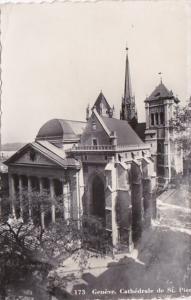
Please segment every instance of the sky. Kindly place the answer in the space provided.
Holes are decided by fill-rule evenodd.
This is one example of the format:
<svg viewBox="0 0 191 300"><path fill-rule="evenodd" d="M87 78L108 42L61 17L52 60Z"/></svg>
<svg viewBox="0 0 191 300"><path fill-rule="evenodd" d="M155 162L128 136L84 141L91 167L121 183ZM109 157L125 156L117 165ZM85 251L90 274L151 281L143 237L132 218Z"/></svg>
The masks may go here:
<svg viewBox="0 0 191 300"><path fill-rule="evenodd" d="M110 104L115 106L116 117L119 117L119 112L124 89L126 44L128 45L132 87L135 96L138 113L139 121L145 120L144 100L159 83L160 79L158 73L162 72L162 81L184 104L191 94L191 1L146 1L100 1L92 3L88 2L67 2L63 3L57 2L50 4L12 4L2 5L2 22L1 27L2 61L1 65L2 73L2 142L32 142L41 126L47 121L53 118L59 118L77 120L85 120L85 112L88 102L92 107L101 90Z"/></svg>

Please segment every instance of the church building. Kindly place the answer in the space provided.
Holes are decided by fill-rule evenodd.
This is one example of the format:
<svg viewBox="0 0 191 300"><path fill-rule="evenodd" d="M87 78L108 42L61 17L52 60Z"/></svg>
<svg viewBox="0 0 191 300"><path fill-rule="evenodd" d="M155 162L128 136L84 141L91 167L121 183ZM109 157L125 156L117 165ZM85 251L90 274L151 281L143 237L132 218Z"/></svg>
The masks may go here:
<svg viewBox="0 0 191 300"><path fill-rule="evenodd" d="M128 47L127 49L126 60L125 83L124 96L122 100L120 118L123 120L127 120L128 122L143 141L149 145L150 145L152 157L154 160L155 169L157 177L157 185L163 188L176 179L176 177L183 173L183 157L181 149L179 149L176 139L176 129L172 122L178 107L179 99L173 95L173 92L168 90L161 80L159 85L154 89L150 96L145 99L145 106L146 122L140 124L138 121L135 98L132 94L128 54Z"/></svg>
<svg viewBox="0 0 191 300"><path fill-rule="evenodd" d="M34 142L28 144L18 151L6 161L9 175L9 193L12 205L12 213L15 218L21 217L24 221L34 218L36 211L33 206L30 196L31 191L37 191L41 194L45 189L52 200L48 211L44 212L41 206L39 206L39 222L44 229L50 222L55 223L58 217L58 213L56 208L55 197L61 197L63 208L63 219L68 220L81 220L85 216L95 218L103 227L107 233L108 239L115 249L119 250L125 247L130 249L133 243L138 241L144 227L150 226L152 218L156 218L156 201L157 177L163 178L164 182L170 181L174 173L181 171L181 166L177 167L176 156L171 153L175 150L172 142L173 130L170 126L170 120L174 105L179 101L165 87L162 82L145 101L146 115L146 123L138 123L135 98L132 94L129 66L128 51L126 57L125 85L121 108L120 119L114 118L114 107L111 107L101 91L92 108L86 108L86 122L57 119L50 120L41 127ZM28 205L23 208L23 190L28 192ZM16 204L15 198L20 201Z"/></svg>

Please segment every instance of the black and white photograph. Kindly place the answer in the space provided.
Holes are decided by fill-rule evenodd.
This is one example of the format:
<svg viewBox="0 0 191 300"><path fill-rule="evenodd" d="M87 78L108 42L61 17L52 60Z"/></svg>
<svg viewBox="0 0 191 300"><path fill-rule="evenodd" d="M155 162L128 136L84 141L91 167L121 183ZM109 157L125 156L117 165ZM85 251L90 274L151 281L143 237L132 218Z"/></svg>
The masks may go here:
<svg viewBox="0 0 191 300"><path fill-rule="evenodd" d="M153 1L51 1L26 1L14 2L1 0L0 5L0 300L51 300L74 299L78 300L173 299L191 299L191 0Z"/></svg>

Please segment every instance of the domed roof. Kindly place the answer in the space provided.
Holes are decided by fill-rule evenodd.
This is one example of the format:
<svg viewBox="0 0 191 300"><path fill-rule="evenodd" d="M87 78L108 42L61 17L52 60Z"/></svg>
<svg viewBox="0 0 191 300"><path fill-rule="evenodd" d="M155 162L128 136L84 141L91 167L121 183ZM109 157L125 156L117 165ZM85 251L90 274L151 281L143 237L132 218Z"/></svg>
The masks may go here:
<svg viewBox="0 0 191 300"><path fill-rule="evenodd" d="M45 123L40 129L36 137L36 140L44 140L64 142L74 142L79 140L81 134L82 134L84 127L85 129L86 122L68 120L58 119L52 119Z"/></svg>

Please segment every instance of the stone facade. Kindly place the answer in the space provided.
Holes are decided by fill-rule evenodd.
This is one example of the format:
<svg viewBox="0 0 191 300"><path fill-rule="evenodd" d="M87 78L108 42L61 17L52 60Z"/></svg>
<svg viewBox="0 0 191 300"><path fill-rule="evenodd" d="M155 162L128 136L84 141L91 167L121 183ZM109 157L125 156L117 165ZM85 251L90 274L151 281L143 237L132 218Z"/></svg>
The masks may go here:
<svg viewBox="0 0 191 300"><path fill-rule="evenodd" d="M146 122L145 141L151 146L151 150L155 163L156 170L159 184L163 186L171 182L178 174L182 174L183 170L183 160L182 153L178 147L175 134L175 129L171 121L173 119L179 100L174 96L172 92L167 89L162 82L155 88L155 89L152 93L145 101L146 118Z"/></svg>
<svg viewBox="0 0 191 300"><path fill-rule="evenodd" d="M158 181L158 186L163 188L175 180L176 177L183 173L183 155L178 146L176 140L175 129L171 121L174 117L179 101L173 94L172 91L169 91L162 82L156 87L149 97L146 98L145 103L146 123L138 123L135 101L135 98L132 94L132 89L131 85L128 53L127 51L126 58L125 83L124 96L122 100L120 118L127 121L132 127L142 140L149 144L151 148L151 153L154 160L155 170L157 174Z"/></svg>
<svg viewBox="0 0 191 300"><path fill-rule="evenodd" d="M106 118L101 115L94 109L82 134L80 143L66 152L82 163L82 168L85 188L83 198L83 213L96 218L104 225L112 244L117 251L125 247L130 249L133 243L136 243L139 239L144 226L150 226L152 218L156 209L155 204L154 195L156 186L154 166L150 153L150 147L142 142L126 121L122 121L111 118ZM128 139L125 140L121 139L120 135L122 130ZM135 145L132 141L136 141Z"/></svg>
<svg viewBox="0 0 191 300"><path fill-rule="evenodd" d="M16 218L21 218L25 221L32 220L36 212L31 199L36 192L38 197L41 197L46 190L46 197L53 200L52 201L50 208L45 211L39 204L39 218L37 221L44 229L45 223L56 222L57 214L56 206L54 202L56 198L62 199L63 203L62 211L64 219L66 220L71 218L75 220L79 220L80 210L79 195L77 194L78 188L77 189L80 172L80 165L75 162L72 166L71 160L69 165L67 160L63 159L62 165L55 159L53 160L49 155L48 151L42 152L42 146L36 142L29 144L12 156L6 163L8 164L9 182L9 194L12 205L12 216ZM51 144L51 149L54 148ZM27 204L26 201L26 194L27 196Z"/></svg>
<svg viewBox="0 0 191 300"><path fill-rule="evenodd" d="M79 138L78 144L73 134L68 133L69 127L63 127L63 133L59 133L57 140L52 141L46 140L39 140L38 135L36 141L24 147L7 160L9 175L9 192L12 205L12 215L16 218L21 218L25 221L34 219L36 213L38 217L38 223L45 229L49 222L57 222L57 204L54 200L58 197L62 199L62 206L63 217L68 223L71 219L79 221L79 227L84 216L97 219L107 233L108 239L116 251L129 250L139 239L144 226L149 226L155 210L154 192L156 175L154 169L149 146L142 142L127 122L103 115L94 108ZM52 201L48 211L43 211L43 204L39 203L38 211L34 209L31 196L31 191L38 192L40 198L44 190L48 191L48 196ZM23 191L27 191L28 199L28 205L23 205ZM65 139L64 135L67 128L67 142L71 147L65 151ZM46 123L46 136L50 124ZM44 130L44 125L40 131L42 137ZM51 125L51 135L53 130ZM73 141L69 141L69 136Z"/></svg>
<svg viewBox="0 0 191 300"><path fill-rule="evenodd" d="M137 122L137 115L134 98L131 91L128 56L126 56L126 72L124 97L122 105L121 120L114 118L114 106L112 109L101 91L91 111L88 106L86 113L87 122L83 122L54 119L47 122L41 127L34 142L27 145L6 161L9 174L9 193L12 205L12 214L14 218L22 218L25 222L29 219L34 221L35 213L39 216L39 223L45 229L49 221L53 223L57 222L57 198L61 199L62 211L62 216L68 223L72 219L77 220L79 226L85 226L83 221L86 216L91 219L95 218L103 227L114 250L118 251L129 250L139 241L143 229L151 225L151 220L156 217L156 177L155 162L151 156L150 146L154 157L154 144L151 148L149 137L150 123L148 123L146 134L149 145L144 142L132 128ZM46 213L43 209L43 204L39 203L38 210L34 209L31 196L31 191L36 191L41 198L45 189L50 200L50 207ZM27 206L23 207L23 190L27 192ZM156 128L152 128L154 133L156 138ZM157 151L158 145L155 145L155 150Z"/></svg>

